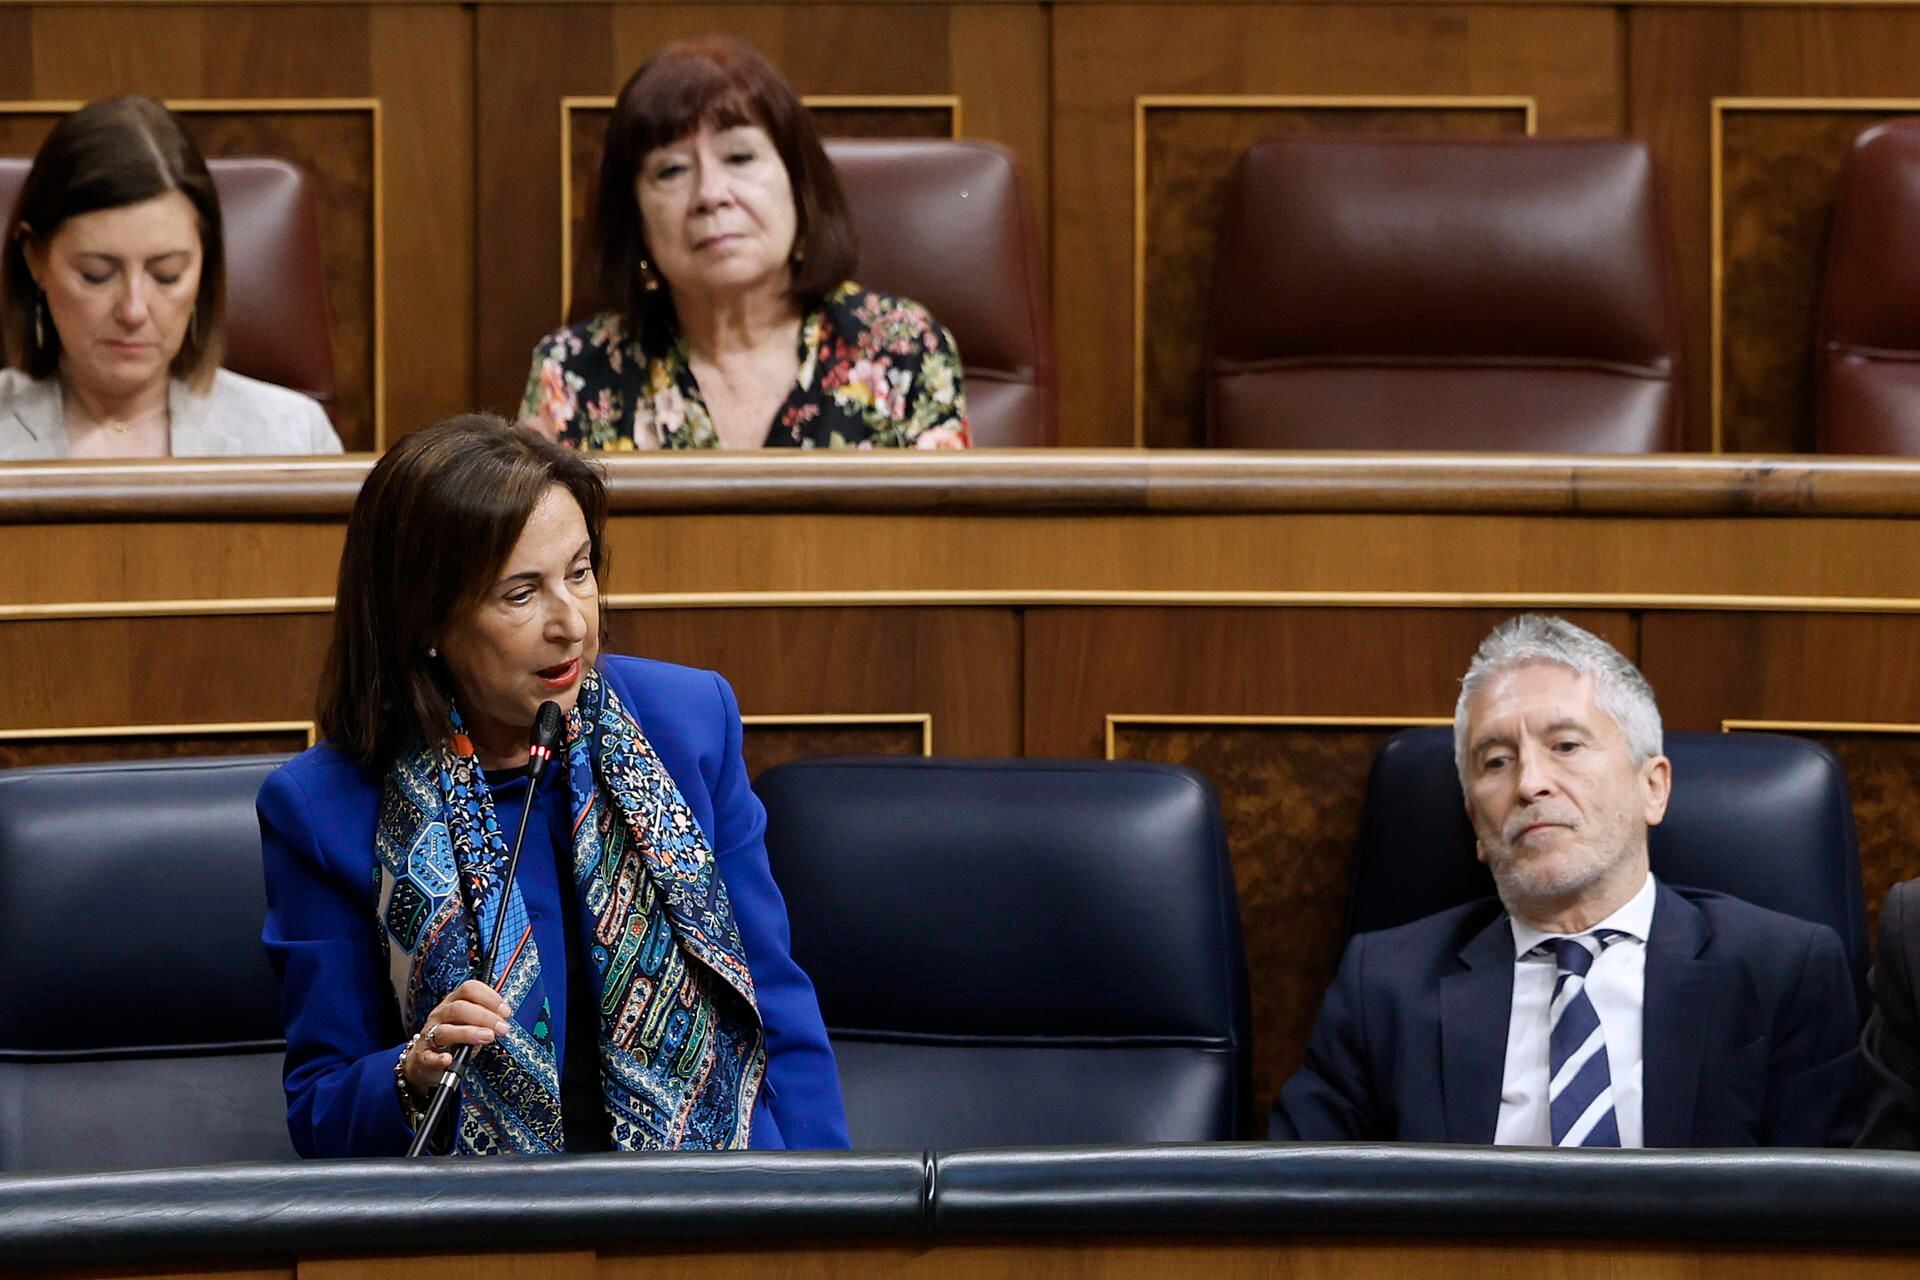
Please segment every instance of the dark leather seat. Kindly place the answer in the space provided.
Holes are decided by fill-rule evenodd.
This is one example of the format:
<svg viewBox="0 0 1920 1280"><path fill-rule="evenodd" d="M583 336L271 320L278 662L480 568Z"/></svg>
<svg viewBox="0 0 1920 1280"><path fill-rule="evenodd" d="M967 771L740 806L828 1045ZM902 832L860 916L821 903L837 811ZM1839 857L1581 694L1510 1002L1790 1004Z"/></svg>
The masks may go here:
<svg viewBox="0 0 1920 1280"><path fill-rule="evenodd" d="M260 158L209 159L208 166L220 199L226 244L227 286L226 316L227 352L222 365L237 373L300 391L331 408L336 390L316 196L312 180L300 168L280 159ZM11 210L31 163L30 157L0 157L0 209Z"/></svg>
<svg viewBox="0 0 1920 1280"><path fill-rule="evenodd" d="M0 1170L120 1168L293 1158L280 1079L283 1054L278 985L259 939L265 905L254 795L279 758L258 757L33 768L0 772L0 989Z"/></svg>
<svg viewBox="0 0 1920 1280"><path fill-rule="evenodd" d="M1046 282L1020 172L1011 154L996 144L976 141L832 139L826 144L848 199L861 248L857 278L870 288L919 300L954 336L964 365L971 431L977 448L1054 443L1056 387Z"/></svg>
<svg viewBox="0 0 1920 1280"><path fill-rule="evenodd" d="M1263 141L1244 153L1231 179L1214 287L1207 377L1209 442L1233 448L1400 449L1637 453L1681 447L1680 339L1671 261L1652 160L1644 143L1614 139L1492 140L1287 138Z"/></svg>
<svg viewBox="0 0 1920 1280"><path fill-rule="evenodd" d="M1824 453L1920 455L1920 306L1920 255L1914 252L1912 230L1920 221L1920 118L1902 118L1874 125L1857 136L1842 165L1822 292L1817 349L1817 445Z"/></svg>
<svg viewBox="0 0 1920 1280"><path fill-rule="evenodd" d="M1654 873L1667 882L1725 893L1780 912L1833 927L1845 947L1865 1009L1866 931L1856 833L1846 779L1837 759L1819 744L1792 737L1753 733L1722 734L1667 732L1664 747L1673 764L1673 794L1665 820L1650 831L1649 852ZM1398 733L1378 752L1371 771L1350 903L1349 930L1359 933L1398 925L1494 893L1491 875L1477 859L1454 762L1451 728L1421 728Z"/></svg>
<svg viewBox="0 0 1920 1280"><path fill-rule="evenodd" d="M768 810L768 848L792 926L794 955L814 981L837 1057L854 1145L882 1149L1228 1139L1248 1129L1250 1019L1235 891L1217 800L1205 779L1186 770L1148 764L1026 760L968 761L876 758L803 761L767 770L756 786Z"/></svg>

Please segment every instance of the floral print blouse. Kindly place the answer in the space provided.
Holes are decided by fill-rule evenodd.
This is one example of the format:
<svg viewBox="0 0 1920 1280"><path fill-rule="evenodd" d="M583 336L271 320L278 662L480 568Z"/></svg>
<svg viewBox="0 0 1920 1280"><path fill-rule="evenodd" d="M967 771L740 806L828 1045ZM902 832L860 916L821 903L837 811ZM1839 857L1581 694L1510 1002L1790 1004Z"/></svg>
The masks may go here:
<svg viewBox="0 0 1920 1280"><path fill-rule="evenodd" d="M961 365L953 339L919 303L870 291L849 280L803 317L799 335L800 370L789 396L769 426L766 447L967 448L969 435ZM620 314L606 312L548 335L536 348L520 416L525 423L575 448L626 450L645 448L716 448L720 443L692 372L686 338L673 334L661 351L649 351L630 339Z"/></svg>

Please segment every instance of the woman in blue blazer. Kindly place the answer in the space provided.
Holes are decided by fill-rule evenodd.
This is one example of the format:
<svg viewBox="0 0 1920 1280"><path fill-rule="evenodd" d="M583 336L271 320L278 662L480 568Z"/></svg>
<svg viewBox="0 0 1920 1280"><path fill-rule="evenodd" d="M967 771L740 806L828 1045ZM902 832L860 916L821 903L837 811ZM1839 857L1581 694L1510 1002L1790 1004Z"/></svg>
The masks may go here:
<svg viewBox="0 0 1920 1280"><path fill-rule="evenodd" d="M271 775L259 795L268 902L264 941L282 980L289 1126L304 1155L398 1155L410 1142L430 1093L460 1045L474 1045L455 1124L440 1142L464 1153L847 1146L838 1078L811 983L791 959L785 907L766 865L763 810L747 785L736 702L717 674L599 653L606 497L598 472L576 454L490 417L464 417L409 435L374 466L350 516L318 721L326 740ZM535 788L528 775L530 725L545 700L565 712L565 737ZM504 912L503 942L493 973L481 974L482 950ZM525 823L512 889L503 884L510 847Z"/></svg>

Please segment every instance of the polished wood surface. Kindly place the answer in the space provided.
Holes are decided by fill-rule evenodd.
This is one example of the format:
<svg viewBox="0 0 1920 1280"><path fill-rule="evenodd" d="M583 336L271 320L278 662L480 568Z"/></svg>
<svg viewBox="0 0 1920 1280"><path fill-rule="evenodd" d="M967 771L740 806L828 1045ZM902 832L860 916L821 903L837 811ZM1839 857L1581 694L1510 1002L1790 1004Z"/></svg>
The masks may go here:
<svg viewBox="0 0 1920 1280"><path fill-rule="evenodd" d="M1920 461L1805 457L1603 457L1552 455L1077 450L1051 449L937 454L873 452L838 455L771 451L599 455L615 514L713 512L795 514L975 511L1002 513L1429 513L1466 515L1920 517ZM336 460L161 460L146 463L0 463L0 524L61 524L128 520L344 518L373 459L350 457Z"/></svg>
<svg viewBox="0 0 1920 1280"><path fill-rule="evenodd" d="M908 1245L785 1245L629 1253L531 1252L300 1260L297 1269L230 1271L154 1268L42 1272L47 1280L299 1280L411 1280L426 1273L448 1280L860 1280L896 1276L941 1280L1151 1280L1169 1276L1232 1280L1466 1280L1614 1280L1627 1275L1648 1280L1865 1280L1910 1274L1911 1256L1901 1251L1787 1247L1766 1250L1699 1243L1514 1241L1282 1240L986 1242L923 1247Z"/></svg>
<svg viewBox="0 0 1920 1280"><path fill-rule="evenodd" d="M1828 744L1850 771L1869 909L1920 863L1920 463L1690 458L1647 460L1058 451L960 457L770 458L762 455L610 460L610 647L722 671L738 695L752 770L808 754L863 752L1165 760L1200 769L1222 793L1250 961L1262 1101L1294 1066L1338 953L1352 848L1372 752L1396 727L1450 717L1459 676L1478 640L1501 618L1527 607L1570 613L1644 665L1673 729L1796 732ZM312 463L0 468L0 651L0 763L35 763L139 754L291 749L301 744L325 647L344 516L367 459Z"/></svg>

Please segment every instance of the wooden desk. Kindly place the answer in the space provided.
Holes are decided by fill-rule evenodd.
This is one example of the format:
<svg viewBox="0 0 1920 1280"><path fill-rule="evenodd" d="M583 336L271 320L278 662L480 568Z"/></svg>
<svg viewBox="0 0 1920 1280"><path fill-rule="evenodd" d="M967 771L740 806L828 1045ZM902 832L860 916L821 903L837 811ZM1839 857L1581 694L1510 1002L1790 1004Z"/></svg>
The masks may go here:
<svg viewBox="0 0 1920 1280"><path fill-rule="evenodd" d="M610 460L613 647L723 671L748 714L750 764L838 751L1143 758L1191 764L1216 780L1228 812L1254 989L1258 1090L1265 1099L1293 1067L1335 961L1366 767L1380 743L1400 727L1450 718L1461 671L1487 629L1522 608L1563 611L1611 640L1646 669L1672 729L1803 733L1834 749L1852 778L1870 908L1894 881L1920 874L1920 464L1794 459L1291 455L1054 451L949 458L713 456ZM306 744L344 518L369 459L334 462L0 467L0 760L12 764L126 755L298 749Z"/></svg>

